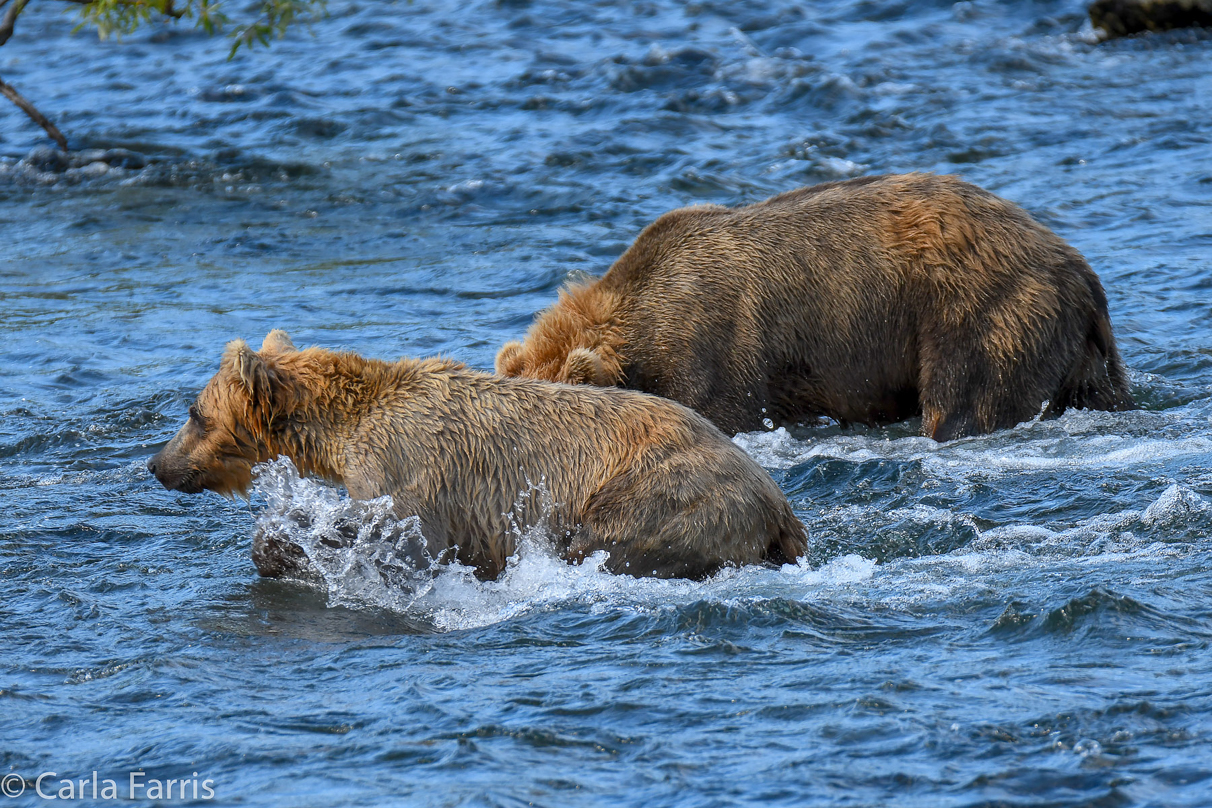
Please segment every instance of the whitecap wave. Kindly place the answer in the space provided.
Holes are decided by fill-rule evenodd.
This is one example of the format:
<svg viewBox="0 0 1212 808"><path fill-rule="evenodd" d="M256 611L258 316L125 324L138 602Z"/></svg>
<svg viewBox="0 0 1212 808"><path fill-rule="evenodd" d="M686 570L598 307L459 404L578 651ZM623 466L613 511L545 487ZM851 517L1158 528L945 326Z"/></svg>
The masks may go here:
<svg viewBox="0 0 1212 808"><path fill-rule="evenodd" d="M1159 536L1199 535L1212 528L1212 503L1188 488L1173 484L1145 509L1094 516L1064 530L1037 525L1008 525L979 530L967 515L922 505L899 509L889 516L938 523L962 522L976 534L966 546L938 555L882 562L845 552L814 566L805 559L780 567L729 568L704 581L651 579L612 574L605 569L608 554L600 552L575 565L557 556L553 539L542 527L515 531L516 552L498 580L477 580L473 569L448 558L429 558L418 518L395 518L390 497L358 502L331 486L300 477L291 462L283 458L259 468L253 496L265 498L267 506L257 517L258 530L267 530L300 548L313 568L306 579L325 589L330 606L383 609L420 619L441 632L493 625L535 611L579 604L595 611L617 610L662 611L705 601L735 606L778 598L809 602L827 600L915 603L988 591L993 577L1012 569L1073 563L1084 565L1173 556L1190 550L1181 540L1160 541Z"/></svg>
<svg viewBox="0 0 1212 808"><path fill-rule="evenodd" d="M1150 463L1212 454L1212 442L1201 402L1198 413L1175 410L1163 412L1137 411L1114 413L1080 410L1067 412L1060 418L1046 421L1034 420L995 434L942 443L916 436L891 438L876 434L833 434L823 438L797 437L783 427L773 431L736 434L733 441L766 468L786 469L819 457L858 462L873 460L920 461L927 473L949 480L986 478L1022 472L1101 468L1118 469Z"/></svg>
<svg viewBox="0 0 1212 808"><path fill-rule="evenodd" d="M778 569L762 567L724 570L705 582L620 576L606 571L607 552L601 551L574 565L557 555L553 539L544 527L514 528L516 551L498 580L477 580L473 569L450 558L431 558L426 552L418 518L396 519L390 496L370 501L354 501L338 489L301 476L286 457L258 466L253 496L267 503L257 517L257 530L298 547L306 556L310 569L300 577L325 589L330 606L385 609L425 620L441 631L472 628L497 623L537 609L551 608L573 602L604 608L663 608L705 600L731 602L784 596L789 583L800 587L846 585L870 578L876 562L849 554L814 569L803 562ZM519 501L535 493L522 491Z"/></svg>

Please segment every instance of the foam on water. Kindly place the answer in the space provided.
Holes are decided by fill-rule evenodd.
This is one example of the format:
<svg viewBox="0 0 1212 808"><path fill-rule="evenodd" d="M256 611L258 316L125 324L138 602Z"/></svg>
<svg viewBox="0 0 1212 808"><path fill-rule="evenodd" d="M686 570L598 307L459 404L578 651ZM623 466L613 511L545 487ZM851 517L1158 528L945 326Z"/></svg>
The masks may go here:
<svg viewBox="0 0 1212 808"><path fill-rule="evenodd" d="M1198 539L1212 531L1212 504L1192 490L1174 483L1144 509L1096 515L1063 530L1036 524L1003 525L976 532L976 537L965 546L940 555L894 559L876 567L869 586L861 593L862 600L886 604L954 601L999 590L1004 572L1043 570L1070 578L1091 567L1178 559L1197 550ZM1170 566L1158 565L1155 573L1165 575Z"/></svg>
<svg viewBox="0 0 1212 808"><path fill-rule="evenodd" d="M1189 539L1192 531L1206 533L1212 521L1212 506L1198 493L1177 484L1172 484L1153 502L1143 510L1127 510L1111 514L1100 514L1087 519L1068 529L1053 530L1037 525L1013 525L993 528L981 534L971 546L975 549L1013 548L1030 551L1037 555L1064 556L1082 556L1089 560L1106 560L1123 557L1123 553L1158 552L1165 544L1178 545ZM1154 538L1159 534L1167 535L1166 543L1159 542Z"/></svg>
<svg viewBox="0 0 1212 808"><path fill-rule="evenodd" d="M890 604L937 600L985 590L989 576L1017 568L1075 563L1084 565L1179 556L1191 550L1184 537L1212 529L1212 506L1201 495L1175 483L1144 509L1097 515L1062 530L1034 524L1001 525L981 531L967 515L920 504L882 514L886 519L949 523L959 520L972 529L975 539L950 552L916 558L898 558L882 563L855 553L844 553L814 566L805 559L778 568L752 567L725 570L703 582L617 576L605 570L606 552L599 552L577 565L558 557L553 539L543 526L514 530L516 551L498 580L480 581L472 569L448 557L434 559L427 554L418 518L396 518L390 497L358 502L331 486L300 477L289 460L282 458L259 468L253 496L266 499L267 506L257 517L257 529L300 547L315 573L308 579L325 588L330 605L390 610L423 620L440 632L495 624L532 611L579 603L597 610L665 611L704 601L734 606L776 598L809 601L840 599ZM873 521L870 509L850 507L843 521L861 521L877 532L890 522ZM810 541L830 525L808 519Z"/></svg>
<svg viewBox="0 0 1212 808"><path fill-rule="evenodd" d="M799 585L849 585L871 577L876 563L851 554L814 569L803 562L777 569L758 567L725 570L705 582L640 578L612 574L604 568L609 555L599 551L579 564L570 564L557 555L552 538L543 526L514 530L516 551L498 580L480 581L471 568L447 557L433 559L423 552L424 540L418 518L396 519L389 496L370 501L355 501L333 487L300 476L287 458L259 466L252 496L265 499L267 507L257 515L257 529L299 547L306 554L314 575L303 578L325 587L330 604L356 608L381 608L428 620L438 630L464 629L501 622L532 610L576 602L606 607L661 608L703 600L729 601L782 596L789 581Z"/></svg>
<svg viewBox="0 0 1212 808"><path fill-rule="evenodd" d="M405 612L431 585L434 560L427 555L418 517L395 519L391 497L356 502L330 486L300 477L292 462L283 457L275 461L257 467L253 494L264 496L268 507L257 516L258 537L295 545L305 553L312 570L323 582L332 605L374 606Z"/></svg>
<svg viewBox="0 0 1212 808"><path fill-rule="evenodd" d="M766 468L786 469L819 457L859 462L873 460L920 461L929 474L948 479L984 478L1028 471L1101 468L1122 468L1156 461L1212 454L1212 438L1189 407L1177 411L1112 413L1072 410L1057 420L1028 422L992 436L940 443L921 436L891 438L867 434L834 435L820 439L799 439L782 427L770 432L740 433L733 441ZM1169 430L1177 431L1182 437L1155 437Z"/></svg>

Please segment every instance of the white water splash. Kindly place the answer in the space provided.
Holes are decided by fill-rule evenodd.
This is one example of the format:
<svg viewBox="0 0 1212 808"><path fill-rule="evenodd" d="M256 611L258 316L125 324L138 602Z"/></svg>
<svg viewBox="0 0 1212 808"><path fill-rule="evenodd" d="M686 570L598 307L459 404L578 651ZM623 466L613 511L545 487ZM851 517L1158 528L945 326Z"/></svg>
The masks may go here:
<svg viewBox="0 0 1212 808"><path fill-rule="evenodd" d="M302 549L311 567L304 579L316 580L325 588L330 605L381 608L429 619L441 631L495 623L544 605L570 600L597 600L633 586L633 579L616 577L603 569L608 557L605 552L596 553L578 565L571 565L556 555L553 538L545 527L520 527L518 518L511 518L515 551L499 580L484 582L476 578L473 570L447 555L434 559L428 552L418 517L395 518L391 496L368 501L355 501L333 487L301 477L289 459L282 458L258 467L253 495L265 497L268 507L257 517L258 531ZM553 506L542 482L520 493L512 514L534 506L549 513Z"/></svg>
<svg viewBox="0 0 1212 808"><path fill-rule="evenodd" d="M1187 423L1195 413L1138 411L1115 413L1077 410L1051 421L1034 420L989 436L940 443L925 437L886 438L863 433L797 438L782 427L770 432L740 433L732 440L766 468L786 469L819 457L857 462L886 459L904 462L919 461L927 472L942 479L979 479L1032 471L1102 468L1121 468L1188 457L1205 457L1212 454L1212 439L1203 425Z"/></svg>
<svg viewBox="0 0 1212 808"><path fill-rule="evenodd" d="M396 519L389 496L362 503L329 486L299 477L291 462L282 459L260 467L254 492L267 500L268 508L257 517L258 527L303 549L314 571L313 580L325 589L330 605L384 609L422 619L440 631L476 628L515 618L526 613L578 603L596 610L664 610L703 601L737 605L776 598L815 601L831 599L915 603L953 597L964 591L987 592L996 576L1033 566L1087 565L1174 556L1190 550L1182 541L1159 541L1158 535L1183 534L1184 526L1204 535L1212 522L1212 504L1188 488L1172 484L1147 508L1091 517L1065 530L1035 525L1004 525L976 532L976 538L964 547L943 555L895 559L883 564L856 554L842 555L814 568L804 560L777 569L757 566L724 570L706 581L666 580L615 575L606 570L607 553L599 552L577 565L558 557L553 539L544 528L515 529L516 552L499 579L481 582L470 568L448 558L432 559L427 555L418 518ZM912 506L898 511L900 518L971 521L966 515L924 506ZM538 491L537 487L519 497L519 504ZM856 505L853 519L868 519Z"/></svg>
<svg viewBox="0 0 1212 808"><path fill-rule="evenodd" d="M327 590L330 605L375 606L403 612L431 585L433 559L427 555L418 517L396 520L390 496L368 501L354 501L328 485L301 478L290 459L281 458L257 467L253 494L265 497L268 507L257 516L258 536L301 549L310 563L310 572L319 576Z"/></svg>
<svg viewBox="0 0 1212 808"><path fill-rule="evenodd" d="M536 610L576 602L599 608L663 608L704 600L731 602L784 596L788 587L845 586L871 578L876 563L851 554L814 569L803 563L777 569L762 567L726 569L707 581L667 580L614 575L604 568L609 555L602 550L576 565L557 556L551 534L543 527L513 528L516 550L500 578L490 581L479 581L471 568L448 558L432 559L423 550L425 544L418 518L396 519L390 496L370 501L356 501L331 486L300 477L290 460L283 458L258 467L253 496L266 499L267 508L257 515L258 529L302 549L312 569L304 579L324 587L330 606L382 608L427 620L438 630L464 629L493 624ZM545 495L541 484L520 495L515 510L525 505L526 498Z"/></svg>

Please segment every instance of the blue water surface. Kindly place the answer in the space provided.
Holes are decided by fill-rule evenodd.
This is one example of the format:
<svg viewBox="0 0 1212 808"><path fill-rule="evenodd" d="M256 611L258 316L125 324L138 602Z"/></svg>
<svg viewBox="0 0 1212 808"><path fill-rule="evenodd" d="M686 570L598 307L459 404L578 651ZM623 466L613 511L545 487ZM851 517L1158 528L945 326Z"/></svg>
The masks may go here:
<svg viewBox="0 0 1212 808"><path fill-rule="evenodd" d="M326 20L228 62L226 43L163 25L100 43L54 3L33 3L0 53L0 73L60 124L76 155L62 166L37 152L44 135L13 108L0 108L0 641L0 774L16 774L31 806L35 777L113 779L128 797L128 775L211 783L212 804L486 806L1209 806L1212 795L1212 33L1189 30L1100 43L1072 0L729 2L499 0L332 3ZM519 335L570 274L600 272L661 212L698 201L737 205L815 181L914 170L954 173L1019 203L1081 250L1102 277L1140 412L1082 413L941 445L915 436L916 424L842 431L835 424L737 436L736 441L776 476L811 535L810 554L795 567L729 570L706 582L637 580L561 563L533 536L500 581L482 583L455 567L404 593L355 566L307 583L259 580L248 556L255 524L278 496L294 497L320 517L352 505L277 466L249 503L163 491L143 464L175 431L228 341L285 327L297 342L384 356L446 354L487 369L499 344ZM142 155L123 164L84 150L117 148Z"/></svg>

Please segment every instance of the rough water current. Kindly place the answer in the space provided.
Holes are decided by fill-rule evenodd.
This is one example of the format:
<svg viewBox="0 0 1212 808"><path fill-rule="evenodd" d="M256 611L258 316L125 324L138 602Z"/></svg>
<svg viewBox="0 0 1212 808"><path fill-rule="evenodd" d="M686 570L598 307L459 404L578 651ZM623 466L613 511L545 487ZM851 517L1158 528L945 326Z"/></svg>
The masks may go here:
<svg viewBox="0 0 1212 808"><path fill-rule="evenodd" d="M1212 32L1186 31L1100 43L1078 2L1055 0L737 2L331 2L327 20L227 62L227 43L158 26L100 43L52 2L33 3L0 56L0 73L59 123L75 150L66 162L40 151L42 133L15 110L0 107L0 698L0 777L18 774L20 806L62 794L64 779L91 805L93 772L128 798L130 778L207 782L214 796L160 801L251 805L588 806L1192 806L1212 803ZM601 272L661 212L690 203L748 203L791 187L844 177L915 170L955 173L1024 206L1083 252L1101 277L1141 411L1080 413L942 445L916 436L916 422L876 430L812 425L735 437L782 485L812 539L798 565L728 570L705 582L639 580L557 560L539 531L520 536L520 554L499 581L481 582L456 565L418 576L392 553L416 526L272 464L248 503L164 491L143 463L174 433L228 340L286 328L295 341L383 356L446 354L486 369L501 342L518 336L570 275ZM256 528L293 507L313 521L293 534L322 572L307 582L259 580L248 556ZM354 552L323 543L324 521L355 514L366 525Z"/></svg>

